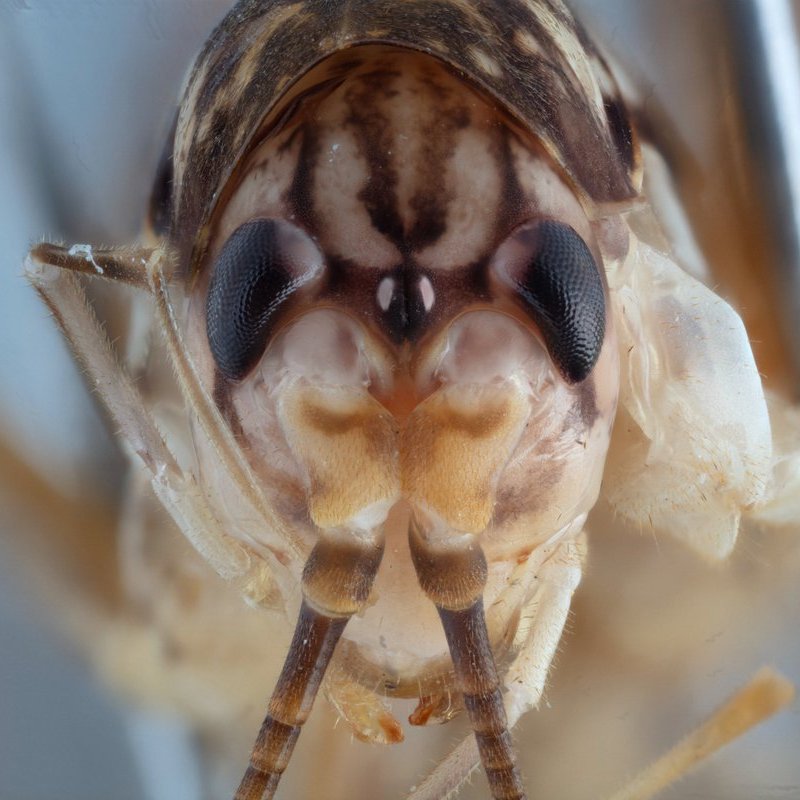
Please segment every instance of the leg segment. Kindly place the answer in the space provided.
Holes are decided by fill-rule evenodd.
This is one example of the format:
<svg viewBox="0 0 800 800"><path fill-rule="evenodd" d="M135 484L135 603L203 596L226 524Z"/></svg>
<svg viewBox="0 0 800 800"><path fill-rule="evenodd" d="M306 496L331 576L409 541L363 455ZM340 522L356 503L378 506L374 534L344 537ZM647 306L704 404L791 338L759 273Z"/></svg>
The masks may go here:
<svg viewBox="0 0 800 800"><path fill-rule="evenodd" d="M66 248L48 243L41 243L30 250L29 259L34 263L51 265L75 274L83 274L100 277L142 289L148 289L146 265L156 252L154 248L137 248L105 250L93 249L91 245L79 244Z"/></svg>
<svg viewBox="0 0 800 800"><path fill-rule="evenodd" d="M86 265L96 262L107 276L127 275L126 264L153 255L153 251L140 251L140 256L127 255L116 264L111 254L101 251L89 252L90 262L82 251L77 255L51 245L41 245L33 250L26 261L26 270L29 279L53 314L73 352L109 411L127 449L141 460L152 482L154 490L186 536L223 578L230 579L244 578L252 569L251 558L244 548L231 537L219 532L212 513L192 476L182 470L158 428L142 396L120 363L75 273L87 271ZM132 277L128 282L136 285Z"/></svg>
<svg viewBox="0 0 800 800"><path fill-rule="evenodd" d="M504 678L507 689L506 706L511 726L515 725L522 715L538 705L543 692L548 672L561 640L568 616L573 594L580 582L586 551L585 532L576 538L562 542L538 572L539 587L524 614L514 641L518 653Z"/></svg>

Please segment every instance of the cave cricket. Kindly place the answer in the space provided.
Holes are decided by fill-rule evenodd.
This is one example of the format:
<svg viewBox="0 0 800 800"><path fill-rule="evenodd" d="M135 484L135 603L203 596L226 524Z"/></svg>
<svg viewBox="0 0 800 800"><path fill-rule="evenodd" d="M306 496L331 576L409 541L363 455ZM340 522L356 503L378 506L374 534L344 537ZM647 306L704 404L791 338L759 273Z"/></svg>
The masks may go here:
<svg viewBox="0 0 800 800"><path fill-rule="evenodd" d="M417 697L416 725L466 712L474 731L411 796L437 799L456 789L479 760L497 800L526 797L510 732L519 718L538 704L586 557L585 521L601 489L623 519L675 534L707 558L722 559L732 550L742 515L779 514L784 500L771 474L775 462L766 401L743 324L731 307L657 248L656 221L642 196L642 148L610 70L579 24L558 0L296 3L241 0L212 33L191 73L157 181L142 242L119 249L39 243L27 259L28 276L50 309L112 417L133 462L197 552L252 603L297 617L294 637L236 799L272 798L320 687L359 739L391 741L401 735L384 697ZM160 354L152 363L113 349L83 290L89 278L126 284L145 296ZM185 416L165 419L141 385L167 363ZM787 703L791 690L769 672L752 685L771 697L741 730ZM687 759L666 769L667 781L689 765Z"/></svg>

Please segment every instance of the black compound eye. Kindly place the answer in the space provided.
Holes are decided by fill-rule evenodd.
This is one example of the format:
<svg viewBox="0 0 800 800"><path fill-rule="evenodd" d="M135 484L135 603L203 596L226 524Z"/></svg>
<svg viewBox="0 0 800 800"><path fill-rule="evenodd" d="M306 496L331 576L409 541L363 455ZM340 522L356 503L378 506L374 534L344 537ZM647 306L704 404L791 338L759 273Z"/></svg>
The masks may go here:
<svg viewBox="0 0 800 800"><path fill-rule="evenodd" d="M503 283L510 287L539 328L552 358L566 379L573 384L584 380L597 362L605 334L605 303L604 288L598 267L587 245L577 232L568 225L552 220L540 220L517 229L498 249L492 261L492 268Z"/></svg>
<svg viewBox="0 0 800 800"><path fill-rule="evenodd" d="M323 267L323 257L312 239L304 232L288 222L274 219L256 219L237 228L224 245L214 265L206 305L207 336L213 357L222 375L231 380L240 380L254 367L263 354L279 312L295 291L318 275Z"/></svg>

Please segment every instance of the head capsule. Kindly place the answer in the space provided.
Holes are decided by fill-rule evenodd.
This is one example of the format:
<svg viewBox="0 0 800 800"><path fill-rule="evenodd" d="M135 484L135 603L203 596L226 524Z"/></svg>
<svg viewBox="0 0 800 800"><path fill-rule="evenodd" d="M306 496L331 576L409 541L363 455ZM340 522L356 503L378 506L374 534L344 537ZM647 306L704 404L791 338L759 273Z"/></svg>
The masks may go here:
<svg viewBox="0 0 800 800"><path fill-rule="evenodd" d="M205 383L267 491L311 542L317 529L376 529L398 501L427 520L433 535L478 534L504 554L528 549L586 513L596 498L616 397L616 355L601 257L585 207L569 176L537 135L525 129L480 88L458 76L444 62L402 47L358 46L325 60L303 78L303 89L265 122L223 189L206 226L205 246L196 268L186 276L189 299L187 340Z"/></svg>

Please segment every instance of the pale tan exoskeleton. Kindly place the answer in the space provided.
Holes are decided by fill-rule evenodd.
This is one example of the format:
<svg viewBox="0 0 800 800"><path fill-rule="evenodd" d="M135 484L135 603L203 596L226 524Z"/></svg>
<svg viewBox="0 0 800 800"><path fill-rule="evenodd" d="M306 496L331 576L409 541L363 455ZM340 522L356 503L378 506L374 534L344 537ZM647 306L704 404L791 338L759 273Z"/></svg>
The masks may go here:
<svg viewBox="0 0 800 800"><path fill-rule="evenodd" d="M620 392L615 441L606 473L607 494L620 515L683 533L708 556L724 557L733 545L741 513L764 504L772 461L769 418L745 332L733 310L645 242L653 224L640 204L637 145L612 80L567 11L557 3L505 3L492 10L455 2L347 5L243 3L214 34L193 73L177 123L172 165L157 186L150 243L119 251L40 245L31 252L29 273L95 381L129 448L142 460L160 499L200 554L258 605L301 613L295 640L239 797L260 797L276 784L331 654L326 691L344 719L367 740L398 735L381 696L418 696L417 721L450 715L464 696L496 797L523 796L506 728L537 702L582 569L584 519L596 500ZM123 281L149 294L189 420L161 414L119 369L72 272ZM471 739L455 755L444 781L455 786L475 757ZM161 375L156 361L134 369L146 393Z"/></svg>

